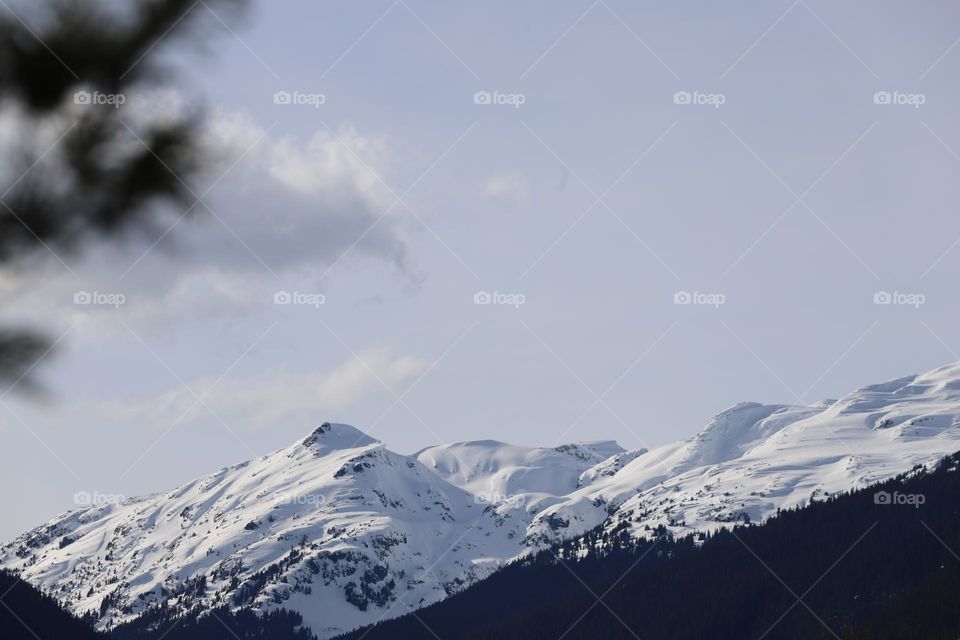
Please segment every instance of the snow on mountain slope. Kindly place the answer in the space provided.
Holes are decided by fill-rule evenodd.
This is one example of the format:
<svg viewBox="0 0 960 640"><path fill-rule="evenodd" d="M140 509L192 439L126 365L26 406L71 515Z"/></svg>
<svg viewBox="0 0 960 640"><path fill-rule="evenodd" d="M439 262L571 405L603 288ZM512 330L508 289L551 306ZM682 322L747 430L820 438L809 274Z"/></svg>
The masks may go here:
<svg viewBox="0 0 960 640"><path fill-rule="evenodd" d="M327 423L288 448L219 471L166 493L66 513L0 547L0 566L20 570L25 579L60 597L75 613L98 612L102 628L130 619L160 601L182 611L220 604L264 610L280 606L299 611L316 634L325 637L432 603L482 578L503 563L556 540L576 536L596 526L625 529L647 537L661 524L677 534L708 530L748 520L756 523L783 507L793 507L841 490L866 485L960 450L960 364L865 388L840 399L803 407L741 403L717 415L693 438L650 450L625 451L613 442L580 443L552 448L521 447L490 440L429 447L410 456L397 454L351 426Z"/></svg>
<svg viewBox="0 0 960 640"><path fill-rule="evenodd" d="M24 535L2 549L3 565L24 569L24 577L66 599L72 611L103 611L100 627L128 619L164 598L180 608L225 603L263 608L280 604L299 610L318 634L328 634L375 620L404 594L396 613L437 600L460 583L484 572L478 557L517 553L517 549L488 548L485 536L463 541L446 554L444 563L433 566L469 526L481 532L496 525L468 492L443 482L413 459L387 451L381 444L350 426L324 424L300 443L255 460L227 468L164 494L68 513Z"/></svg>
<svg viewBox="0 0 960 640"><path fill-rule="evenodd" d="M960 450L960 363L923 374L867 387L838 400L809 407L770 406L742 403L717 415L695 438L663 447L642 455L601 484L591 484L571 494L568 499L539 513L528 530L528 540L538 544L577 535L602 523L607 529L625 525L638 536L648 536L661 524L677 535L712 530L732 522L760 522L781 508L797 506L837 492L868 485Z"/></svg>
<svg viewBox="0 0 960 640"><path fill-rule="evenodd" d="M553 501L577 488L580 475L590 468L625 450L613 441L588 442L561 446L554 449L523 447L487 440L443 445L427 448L413 455L423 464L447 481L493 503L498 503L510 499L531 506Z"/></svg>
<svg viewBox="0 0 960 640"><path fill-rule="evenodd" d="M183 610L226 603L260 610L281 606L299 611L317 635L327 636L431 603L484 576L508 559L524 552L523 537L530 518L520 504L494 505L489 494L472 492L448 483L413 457L392 453L377 441L349 425L325 423L303 440L283 450L222 470L166 493L67 513L0 548L0 565L22 569L24 577L63 598L74 612L100 611L99 627L106 628L135 616L163 600ZM526 487L534 496L557 500L574 487L581 472L620 448L612 443L569 445L556 450L523 448L497 443L467 443L420 452L421 459L454 461L458 454L471 464L485 463L478 486L501 491ZM500 471L508 480L496 479L491 472Z"/></svg>

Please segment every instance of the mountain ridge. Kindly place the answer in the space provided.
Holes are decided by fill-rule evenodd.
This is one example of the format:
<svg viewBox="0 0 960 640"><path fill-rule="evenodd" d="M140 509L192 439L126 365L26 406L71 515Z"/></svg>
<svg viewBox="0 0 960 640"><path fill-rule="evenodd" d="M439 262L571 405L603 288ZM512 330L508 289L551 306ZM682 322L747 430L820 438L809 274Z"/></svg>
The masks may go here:
<svg viewBox="0 0 960 640"><path fill-rule="evenodd" d="M663 527L678 536L764 520L780 510L882 480L960 449L960 364L861 388L835 401L806 406L739 403L717 414L693 437L656 448L627 451L612 441L595 441L547 447L524 447L487 439L427 447L410 455L400 454L353 426L325 422L289 447L214 472L163 493L64 513L0 547L0 564L61 599L75 615L94 613L102 630L126 622L161 604L182 611L223 606L262 612L285 608L299 613L321 639L436 602L482 579L508 562L599 527L644 539Z"/></svg>

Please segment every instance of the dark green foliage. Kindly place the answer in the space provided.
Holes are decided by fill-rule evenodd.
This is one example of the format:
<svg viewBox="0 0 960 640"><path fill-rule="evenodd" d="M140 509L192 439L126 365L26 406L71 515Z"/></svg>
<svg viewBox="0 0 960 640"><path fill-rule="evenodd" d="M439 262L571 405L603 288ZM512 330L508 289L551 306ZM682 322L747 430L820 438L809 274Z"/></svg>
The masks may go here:
<svg viewBox="0 0 960 640"><path fill-rule="evenodd" d="M105 9L105 3L94 0L64 0L44 3L48 9L35 20L33 36L13 15L4 15L0 27L6 35L0 42L0 83L4 94L14 94L33 110L42 112L56 109L79 81L83 81L104 92L117 93L123 88L157 72L152 53L157 44L168 39L172 42L188 31L191 22L183 23L198 2L194 0L142 0L130 3L127 15L119 16ZM219 10L239 5L238 0L218 0L211 5Z"/></svg>
<svg viewBox="0 0 960 640"><path fill-rule="evenodd" d="M47 340L41 335L33 331L25 329L0 329L0 379L5 379L15 383L24 379L37 361L49 347Z"/></svg>
<svg viewBox="0 0 960 640"><path fill-rule="evenodd" d="M161 220L197 210L192 181L210 161L199 147L199 113L149 119L131 108L133 96L151 88L164 69L159 63L167 47L189 36L198 25L217 19L210 12L234 13L246 0L141 0L127 4L97 0L44 0L30 4L10 2L0 7L0 107L14 115L19 134L0 154L0 264L15 262L39 252L76 250L96 236L113 236L122 231L159 229ZM0 377L19 381L46 350L47 344L33 332L7 330L0 333ZM111 104L84 103L80 95L122 96L123 103Z"/></svg>
<svg viewBox="0 0 960 640"><path fill-rule="evenodd" d="M259 615L245 609L234 613L223 607L204 612L200 615L174 616L169 610L162 608L152 610L132 622L119 626L110 633L111 640L157 640L162 637L166 640L316 640L314 635L308 630L301 628L302 619L299 614L284 610L276 610Z"/></svg>
<svg viewBox="0 0 960 640"><path fill-rule="evenodd" d="M90 233L109 232L149 222L156 203L168 200L188 205L192 202L189 184L204 160L196 144L196 118L172 118L146 124L128 109L133 93L147 89L161 70L157 62L164 48L178 41L202 20L213 19L209 11L238 8L244 0L216 0L198 10L193 0L144 0L130 5L126 11L104 9L105 2L57 2L49 0L38 5L24 23L10 11L0 13L0 99L12 99L20 106L25 132L22 145L4 153L20 153L24 174L2 176L9 183L2 189L4 206L0 208L0 259L9 259L24 251L36 249L41 242L51 246L70 247ZM34 148L32 127L59 125L64 135L53 148ZM77 92L124 97L121 106L99 105L77 108Z"/></svg>
<svg viewBox="0 0 960 640"><path fill-rule="evenodd" d="M42 640L63 638L73 640L106 640L106 636L94 632L87 624L65 612L55 599L43 594L8 571L0 569L0 637L4 640Z"/></svg>

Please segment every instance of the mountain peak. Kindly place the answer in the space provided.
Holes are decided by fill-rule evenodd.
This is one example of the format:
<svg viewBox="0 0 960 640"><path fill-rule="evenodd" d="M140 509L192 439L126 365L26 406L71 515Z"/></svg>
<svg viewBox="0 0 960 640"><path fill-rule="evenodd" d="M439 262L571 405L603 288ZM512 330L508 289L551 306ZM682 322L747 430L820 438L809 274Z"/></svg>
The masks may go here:
<svg viewBox="0 0 960 640"><path fill-rule="evenodd" d="M313 430L301 443L303 447L311 449L319 454L334 450L351 449L379 443L379 441L356 428L350 425L339 423L324 422Z"/></svg>
<svg viewBox="0 0 960 640"><path fill-rule="evenodd" d="M569 443L554 447L554 450L574 457L583 460L587 460L599 458L599 461L627 451L614 440L594 440Z"/></svg>
<svg viewBox="0 0 960 640"><path fill-rule="evenodd" d="M592 531L650 539L661 525L678 536L763 521L777 512L900 474L960 449L960 368L947 368L859 390L829 407L740 403L718 414L694 437L654 448L624 452L614 441L583 442L547 447L519 446L488 440L436 445L409 456L394 453L355 427L326 421L285 449L227 468L164 493L65 513L0 547L0 567L20 571L24 579L61 596L75 614L93 613L100 629L135 619L169 601L171 613L186 615L196 607L228 606L261 614L282 606L303 615L304 625L322 638L439 601L502 566L561 540L574 539ZM435 567L419 580L409 580L429 559Z"/></svg>

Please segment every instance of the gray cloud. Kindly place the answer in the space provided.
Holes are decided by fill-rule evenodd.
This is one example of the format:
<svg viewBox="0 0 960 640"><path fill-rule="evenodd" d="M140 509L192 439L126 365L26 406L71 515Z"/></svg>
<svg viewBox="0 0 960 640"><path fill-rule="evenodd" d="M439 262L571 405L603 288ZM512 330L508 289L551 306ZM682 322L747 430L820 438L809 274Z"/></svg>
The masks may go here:
<svg viewBox="0 0 960 640"><path fill-rule="evenodd" d="M320 130L305 141L275 135L244 115L219 111L210 117L203 144L216 163L206 178L207 187L193 188L201 200L187 217L180 211L170 211L170 225L131 239L121 245L97 245L83 255L41 255L23 269L4 273L0 287L18 303L3 314L16 320L48 320L52 314L100 336L117 332L117 323L102 323L103 313L119 314L127 322L161 325L180 322L185 317L236 317L256 312L271 302L273 291L300 287L319 292L325 290L328 276L359 262L375 262L385 265L409 286L420 282L408 251L409 222L402 207L390 208L395 198L377 177L389 167L390 151L385 139L365 135L346 125L336 132ZM139 119L168 117L185 108L177 93L160 93L131 112ZM73 304L76 292L120 293L125 297L122 306Z"/></svg>

